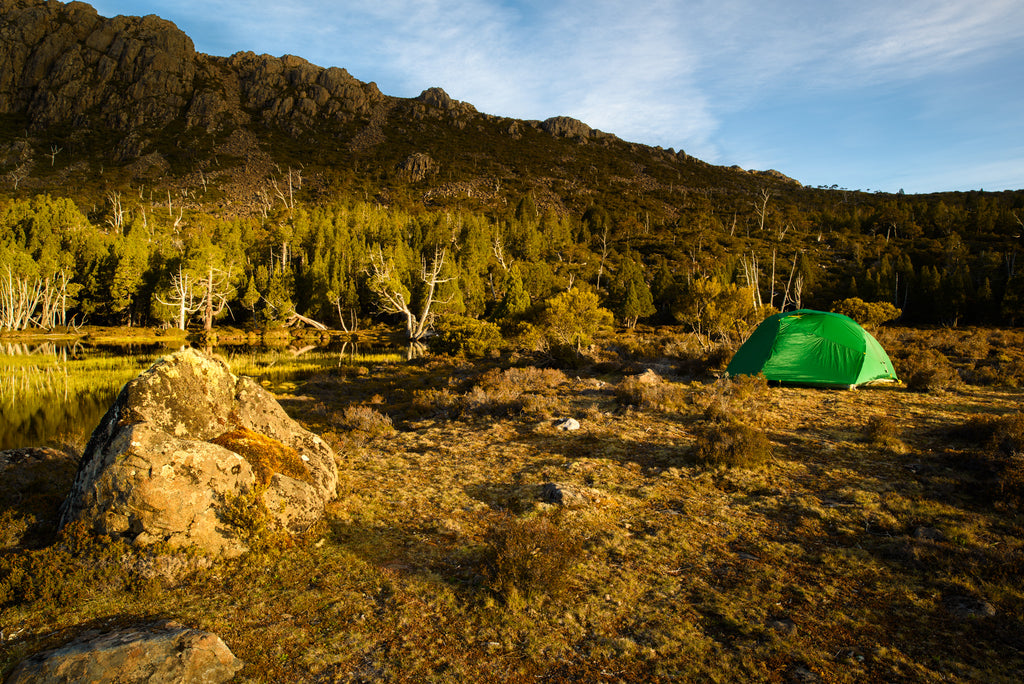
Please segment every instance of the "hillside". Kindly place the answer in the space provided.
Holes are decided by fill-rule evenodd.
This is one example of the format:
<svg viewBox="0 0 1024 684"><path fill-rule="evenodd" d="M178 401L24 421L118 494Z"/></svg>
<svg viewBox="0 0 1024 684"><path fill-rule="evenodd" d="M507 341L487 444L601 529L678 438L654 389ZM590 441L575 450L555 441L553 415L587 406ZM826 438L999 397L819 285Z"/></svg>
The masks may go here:
<svg viewBox="0 0 1024 684"><path fill-rule="evenodd" d="M16 204L40 194L71 199L93 232L91 251L76 253L77 273L64 272L77 289L74 313L94 321L152 323L168 319L157 304L196 241L214 241L230 253L217 259L217 268L231 274L221 294L256 321L256 308L240 302L249 285L266 302L276 268L281 270L284 293L299 313L325 318L341 308L319 297L306 270L338 239L348 243L332 274L334 295L346 289L348 307L360 317L377 312L366 281L368 255L379 245L388 253L401 241L406 255L396 261L401 281L416 291L415 266L442 243L430 227L456 218L463 234L445 237L467 306L455 308L474 318L490 314L502 301L507 262L484 254L500 242L522 266L535 304L573 284L588 283L613 310L617 299L607 274L621 274L635 260L653 294L657 321L679 320L680 291L705 278L751 290L754 307L828 306L851 296L894 303L911 322L1016 324L1022 285L1016 262L1024 213L1024 192L948 193L914 197L802 186L779 172L718 167L676 151L630 143L564 116L526 122L484 113L434 87L411 99L391 97L337 67L318 67L299 57L244 53L219 58L196 52L191 39L171 23L153 16L102 18L86 3L0 0L0 60L12 67L0 73L0 166L10 197L4 226L8 251L39 261L41 247L29 244L24 223L45 209ZM135 222L149 232L141 271L120 298L109 290L118 259L110 226L126 241ZM348 238L335 233L341 213L351 228ZM49 279L50 273L23 272L24 277Z"/></svg>

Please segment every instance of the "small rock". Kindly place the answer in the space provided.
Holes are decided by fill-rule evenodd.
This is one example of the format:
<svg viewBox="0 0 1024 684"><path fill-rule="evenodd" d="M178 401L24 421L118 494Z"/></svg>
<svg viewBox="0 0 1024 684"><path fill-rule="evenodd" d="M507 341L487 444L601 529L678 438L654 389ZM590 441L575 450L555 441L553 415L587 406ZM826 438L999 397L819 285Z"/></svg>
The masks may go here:
<svg viewBox="0 0 1024 684"><path fill-rule="evenodd" d="M817 684L822 681L819 675L805 665L799 664L789 669L787 673L786 680L793 684Z"/></svg>
<svg viewBox="0 0 1024 684"><path fill-rule="evenodd" d="M574 431L580 429L580 424L575 418L568 417L555 422L555 427L560 430L567 431Z"/></svg>

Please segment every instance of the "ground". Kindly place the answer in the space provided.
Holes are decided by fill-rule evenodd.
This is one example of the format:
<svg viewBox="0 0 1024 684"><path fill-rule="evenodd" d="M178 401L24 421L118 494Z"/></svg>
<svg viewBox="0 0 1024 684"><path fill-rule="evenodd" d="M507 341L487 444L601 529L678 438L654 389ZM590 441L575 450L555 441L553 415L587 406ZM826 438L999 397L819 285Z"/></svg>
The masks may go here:
<svg viewBox="0 0 1024 684"><path fill-rule="evenodd" d="M707 374L693 375L660 357L543 368L542 359L504 354L483 360L445 359L318 373L281 396L285 410L336 448L343 482L324 522L296 541L281 541L241 560L221 563L176 583L130 570L122 559L133 551L73 537L43 549L9 551L2 559L11 576L0 585L0 662L6 671L27 654L64 641L82 629L162 616L217 633L246 664L237 681L791 681L795 682L1020 681L1024 676L1024 538L1018 488L1003 477L986 422L1019 412L1024 393L1018 388L961 384L943 391L913 392L899 386L846 390L730 385ZM771 451L766 460L726 466L694 462L698 439L733 420L765 433ZM560 431L554 422L565 415L579 419L578 431ZM551 482L568 494L553 504L542 486ZM48 578L41 568L63 563L61 576ZM639 381L648 360L658 373Z"/></svg>

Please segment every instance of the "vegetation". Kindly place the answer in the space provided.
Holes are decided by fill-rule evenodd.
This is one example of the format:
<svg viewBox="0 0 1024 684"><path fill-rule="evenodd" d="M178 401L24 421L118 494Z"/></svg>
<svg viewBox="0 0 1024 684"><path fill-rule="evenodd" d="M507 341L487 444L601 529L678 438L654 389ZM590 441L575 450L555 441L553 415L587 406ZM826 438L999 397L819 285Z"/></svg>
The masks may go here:
<svg viewBox="0 0 1024 684"><path fill-rule="evenodd" d="M0 557L0 674L29 654L64 642L88 628L107 628L158 615L217 632L246 664L243 681L606 681L1012 681L1023 666L1020 617L1024 613L1020 385L1024 380L1024 337L1019 331L882 328L886 345L943 352L962 382L941 395L893 387L842 391L768 386L760 377L720 380L686 361L701 348L688 328L638 328L624 336L594 338L593 360L566 371L551 367L548 353L509 348L485 357L434 356L403 364L339 365L324 354L290 380L273 376L287 411L335 446L341 473L338 497L322 522L291 542L275 535L250 500L233 501L234 523L249 533L253 552L232 562L177 556L159 548L147 552L69 528L54 539L54 513L73 476L73 455L31 467L20 482L0 477L0 513L9 536ZM549 483L580 494L572 505L551 503L542 494ZM576 415L580 431L559 432L555 419ZM1001 369L997 382L980 373L985 367ZM742 449L716 442L728 436Z"/></svg>
<svg viewBox="0 0 1024 684"><path fill-rule="evenodd" d="M501 117L453 114L397 99L392 109L285 131L270 125L206 134L177 121L139 137L137 154L159 156L167 170L152 175L116 158L123 131L40 124L14 112L0 118L0 242L0 334L17 345L24 335L83 337L83 324L143 329L146 340L288 341L299 324L317 328L310 339L358 340L373 323L393 326L412 342L404 365L394 352L358 355L228 351L234 372L254 375L279 395L287 410L337 449L342 484L323 521L293 541L276 536L251 493L224 503L253 550L243 559L216 562L94 538L77 525L55 533L55 510L69 486L84 436L58 435L50 460L0 462L0 673L22 658L83 632L162 615L217 632L247 664L240 677L253 681L1016 681L1024 667L1021 424L1024 270L1019 267L1024 191L904 195L799 185L777 174L711 166L686 155L605 137L579 141ZM843 392L767 386L762 378L714 379L740 340L768 314L802 307L840 310L873 327L908 386ZM83 385L68 369L77 359L40 363L0 357L0 400L22 447L48 413L16 399L29 390L54 398L98 396L82 423L92 426L116 390L146 362L102 359ZM548 502L541 494L552 483L579 493L573 506ZM412 154L430 157L432 173L411 175L403 167ZM238 133L258 140L243 152L225 143ZM583 429L563 432L553 425L566 416L580 420ZM290 454L277 453L265 473L287 466ZM268 121L248 108L238 120ZM35 165L46 148L65 151Z"/></svg>

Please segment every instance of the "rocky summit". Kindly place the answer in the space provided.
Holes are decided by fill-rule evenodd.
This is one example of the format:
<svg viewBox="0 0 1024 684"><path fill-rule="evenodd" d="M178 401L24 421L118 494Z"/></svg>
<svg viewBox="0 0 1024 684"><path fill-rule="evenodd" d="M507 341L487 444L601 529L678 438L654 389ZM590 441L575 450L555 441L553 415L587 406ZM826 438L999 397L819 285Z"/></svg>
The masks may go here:
<svg viewBox="0 0 1024 684"><path fill-rule="evenodd" d="M338 478L333 451L326 443L291 420L272 396L251 379L234 377L224 360L187 348L161 360L125 386L92 435L82 457L72 490L61 509L61 525L80 519L97 533L132 539L138 546L164 542L173 547L196 547L217 555L235 556L247 550L242 519L266 515L279 529L296 531L305 528L321 516L326 502L334 497Z"/></svg>

